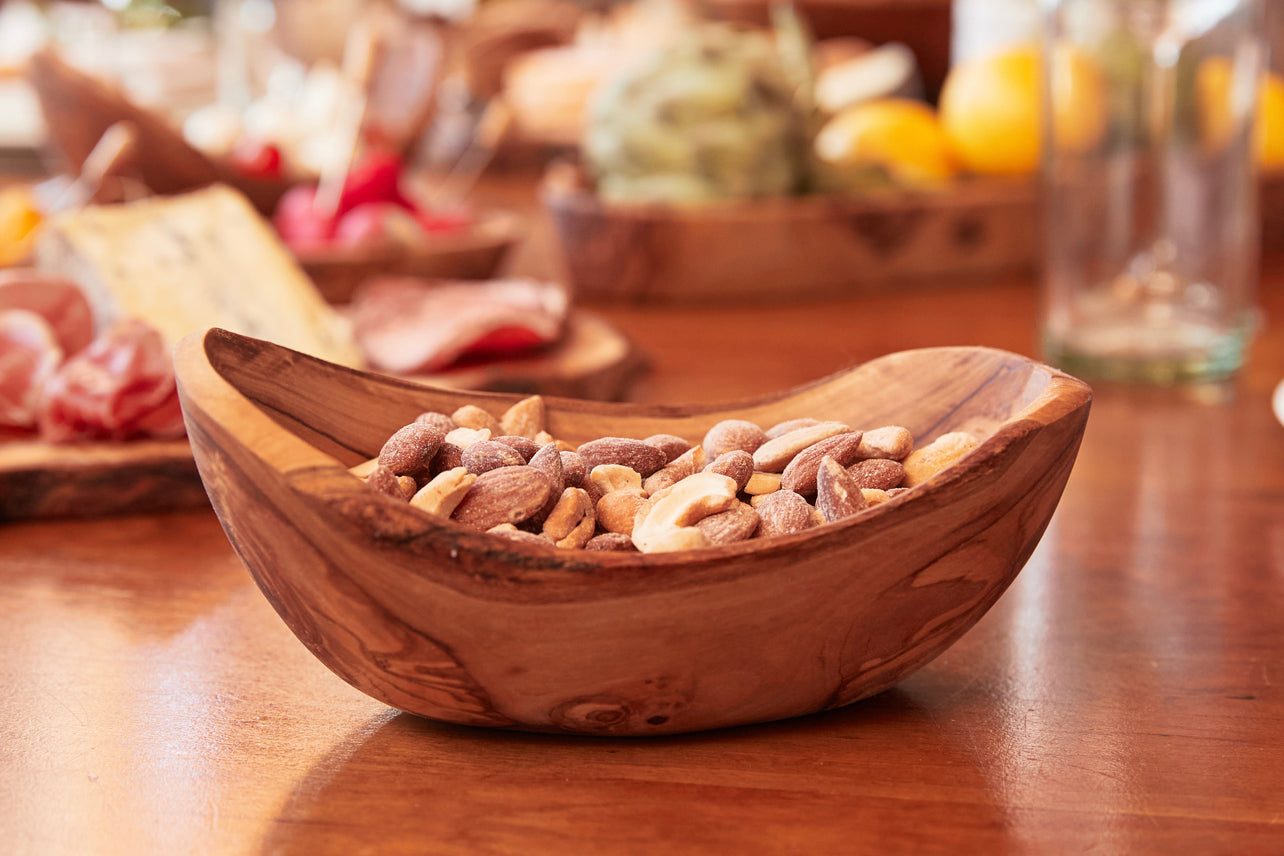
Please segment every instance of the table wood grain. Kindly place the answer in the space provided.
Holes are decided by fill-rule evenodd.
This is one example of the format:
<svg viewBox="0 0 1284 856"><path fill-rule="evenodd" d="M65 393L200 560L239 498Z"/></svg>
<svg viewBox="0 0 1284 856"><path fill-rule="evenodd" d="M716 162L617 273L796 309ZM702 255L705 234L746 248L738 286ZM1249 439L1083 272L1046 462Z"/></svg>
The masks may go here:
<svg viewBox="0 0 1284 856"><path fill-rule="evenodd" d="M1263 328L1245 372L1230 386L1197 394L1098 386L1081 453L1053 523L1017 581L980 623L942 656L892 690L843 710L778 723L647 741L536 736L440 725L390 710L351 689L307 654L258 592L209 511L0 526L0 851L16 854L693 854L904 853L1282 854L1284 842L1284 429L1271 414L1270 395L1284 372L1284 262L1269 259L1262 277ZM980 344L1033 355L1036 285L1015 277L995 282L942 282L870 298L778 307L598 307L650 354L653 371L633 389L637 400L661 402L746 396L809 380L888 351L927 345ZM538 249L519 262L536 271L550 258Z"/></svg>

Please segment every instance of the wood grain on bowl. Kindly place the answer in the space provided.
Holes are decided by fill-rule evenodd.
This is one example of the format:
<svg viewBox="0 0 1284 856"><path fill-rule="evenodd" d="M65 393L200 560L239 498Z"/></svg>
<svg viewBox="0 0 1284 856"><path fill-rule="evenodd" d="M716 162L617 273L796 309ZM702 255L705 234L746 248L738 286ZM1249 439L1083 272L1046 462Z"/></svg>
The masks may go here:
<svg viewBox="0 0 1284 856"><path fill-rule="evenodd" d="M902 191L858 196L837 194L715 203L698 206L605 203L592 191L579 167L558 163L547 175L539 193L551 220L570 281L578 295L588 300L685 303L793 301L885 291L912 283L1031 269L1038 238L1034 188L1029 182L992 180L960 182L957 187L937 192Z"/></svg>
<svg viewBox="0 0 1284 856"><path fill-rule="evenodd" d="M310 651L346 682L396 708L455 723L589 734L667 734L784 718L848 704L890 687L940 653L977 621L1015 578L1046 527L1070 473L1088 414L1091 390L1067 375L1010 353L982 348L939 348L896 353L798 389L736 404L653 407L548 399L547 430L574 443L602 436L701 435L722 418L741 418L768 424L805 414L866 426L904 424L921 444L948 431L970 431L982 441L975 452L931 480L858 516L786 537L662 555L591 553L536 549L441 521L374 492L346 469L374 455L393 432L425 410L451 412L467 402L502 413L517 397L425 387L345 369L260 341L212 329L183 339L175 355L180 391L198 468L230 540L283 620Z"/></svg>

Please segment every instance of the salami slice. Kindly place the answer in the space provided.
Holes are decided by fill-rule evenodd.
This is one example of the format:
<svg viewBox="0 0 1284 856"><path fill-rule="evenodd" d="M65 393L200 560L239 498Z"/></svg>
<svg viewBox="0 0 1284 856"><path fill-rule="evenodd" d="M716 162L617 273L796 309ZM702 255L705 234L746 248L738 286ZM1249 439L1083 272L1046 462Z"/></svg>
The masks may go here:
<svg viewBox="0 0 1284 856"><path fill-rule="evenodd" d="M90 304L81 290L71 280L29 269L0 270L0 312L12 309L28 310L42 316L52 329L64 354L70 357L90 343L94 335L94 319Z"/></svg>
<svg viewBox="0 0 1284 856"><path fill-rule="evenodd" d="M47 383L38 422L42 437L52 442L69 442L94 439L121 440L142 436L159 437L181 437L184 431L169 351L160 333L140 320L131 319L117 323L78 354L67 360Z"/></svg>
<svg viewBox="0 0 1284 856"><path fill-rule="evenodd" d="M47 382L57 369L64 356L50 324L40 315L24 309L0 310L0 425L11 427L30 428L35 426L42 392Z"/></svg>
<svg viewBox="0 0 1284 856"><path fill-rule="evenodd" d="M357 342L369 364L389 372L418 373L440 370L467 358L506 356L558 341L565 322L569 301L565 290L557 284L518 279L434 284L412 279L388 278L369 281L353 295L350 311Z"/></svg>

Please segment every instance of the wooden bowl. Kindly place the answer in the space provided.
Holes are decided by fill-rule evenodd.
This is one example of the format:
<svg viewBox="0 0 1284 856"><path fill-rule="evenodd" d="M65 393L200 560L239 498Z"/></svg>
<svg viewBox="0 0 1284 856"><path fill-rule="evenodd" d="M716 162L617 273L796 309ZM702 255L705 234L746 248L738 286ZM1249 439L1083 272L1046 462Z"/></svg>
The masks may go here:
<svg viewBox="0 0 1284 856"><path fill-rule="evenodd" d="M356 287L367 279L379 275L403 275L434 279L479 280L494 277L508 254L525 233L520 217L508 212L495 211L482 215L476 223L465 231L433 234L418 244L381 243L350 247L330 247L291 251L324 297L334 303L348 303Z"/></svg>
<svg viewBox="0 0 1284 856"><path fill-rule="evenodd" d="M912 282L966 281L965 276L1032 270L1038 239L1034 186L1031 182L992 180L962 181L946 192L900 191L877 195L821 195L685 206L605 203L589 188L580 168L562 163L549 170L539 192L552 221L568 276L579 297L608 301L706 303L792 301L885 291Z"/></svg>
<svg viewBox="0 0 1284 856"><path fill-rule="evenodd" d="M286 624L323 663L356 688L396 708L453 723L569 733L644 735L675 733L784 718L842 706L889 688L942 652L978 620L1010 584L1036 546L1070 474L1088 414L1091 390L1074 378L1011 353L981 348L938 348L895 353L801 388L724 406L643 406L547 399L549 431L573 444L607 434L641 437L663 431L695 439L723 417L748 418L765 425L802 415L843 420L855 426L906 425L921 443L952 429L972 431L983 441L970 455L932 479L855 517L791 536L693 551L654 555L543 550L465 529L376 494L346 468L375 455L388 435L424 410L450 411L467 402L501 412L516 396L450 391L357 372L226 331L211 330L186 337L175 351L179 388L197 466L229 538Z"/></svg>

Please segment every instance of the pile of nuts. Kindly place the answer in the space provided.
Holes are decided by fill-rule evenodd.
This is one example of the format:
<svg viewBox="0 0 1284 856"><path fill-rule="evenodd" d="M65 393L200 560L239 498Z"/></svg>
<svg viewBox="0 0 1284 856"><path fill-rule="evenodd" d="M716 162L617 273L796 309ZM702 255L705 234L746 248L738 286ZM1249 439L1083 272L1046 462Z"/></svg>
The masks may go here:
<svg viewBox="0 0 1284 856"><path fill-rule="evenodd" d="M862 431L839 422L804 418L788 420L765 430L751 421L730 419L714 424L697 445L668 433L643 438L603 437L574 447L547 434L543 398L535 396L519 401L499 417L470 404L449 414L426 412L391 436L377 457L351 470L376 490L473 529L548 548L656 552L684 550L794 533L855 515L929 479L979 445L968 433L948 433L916 451L910 430L893 425Z"/></svg>

